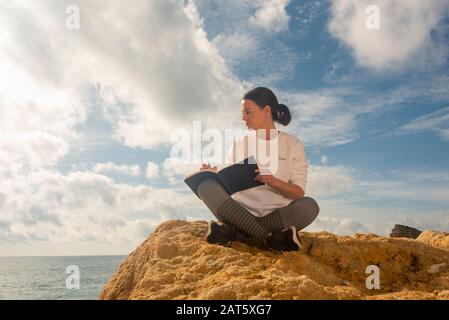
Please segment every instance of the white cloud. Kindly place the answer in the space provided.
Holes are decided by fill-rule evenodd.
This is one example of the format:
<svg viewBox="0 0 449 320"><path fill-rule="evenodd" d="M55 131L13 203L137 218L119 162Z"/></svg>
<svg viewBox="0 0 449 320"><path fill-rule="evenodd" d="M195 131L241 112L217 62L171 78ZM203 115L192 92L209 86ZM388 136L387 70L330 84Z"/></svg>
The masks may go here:
<svg viewBox="0 0 449 320"><path fill-rule="evenodd" d="M163 173L167 178L170 184L174 185L175 184L182 182L185 176L199 170L202 164L196 164L189 161L184 160L180 158L166 158L163 163Z"/></svg>
<svg viewBox="0 0 449 320"><path fill-rule="evenodd" d="M201 118L204 126L218 128L240 124L238 102L243 90L239 80L232 76L218 52L208 41L194 3L160 0L150 1L136 0L131 7L126 1L117 1L112 4L108 1L80 2L81 28L78 32L65 29L65 8L74 1L49 1L31 2L18 0L0 3L0 18L2 25L0 33L0 165L2 218L0 232L3 242L44 241L49 244L83 241L91 243L141 241L144 236L142 232L169 218L185 218L184 208L193 200L192 204L198 206L198 201L194 195L171 190L119 184L99 173L71 171L66 176L51 169L71 150L73 140L78 138L78 125L85 121L93 87L98 89L104 110L114 129L116 139L129 146L154 148L167 145L172 129L180 127L191 128L192 119ZM107 162L95 165L94 172L118 172L135 176L141 171L138 167ZM225 106L233 106L236 112L226 112Z"/></svg>
<svg viewBox="0 0 449 320"><path fill-rule="evenodd" d="M437 132L443 140L449 140L449 107L446 107L419 117L403 125L396 130L390 133L395 134L400 134L415 133L419 131L426 130L431 130Z"/></svg>
<svg viewBox="0 0 449 320"><path fill-rule="evenodd" d="M372 232L383 235L388 235L394 225L398 223L422 229L449 230L449 201L449 190L447 182L449 178L446 172L441 172L419 168L406 170L395 170L384 176L375 172L368 172L341 166L311 166L309 168L308 185L306 195L315 199L320 207L319 219L306 229L312 231L324 230L340 234L350 234L358 232Z"/></svg>
<svg viewBox="0 0 449 320"><path fill-rule="evenodd" d="M271 39L258 36L257 33L252 34L250 30L242 33L240 29L226 34L221 34L214 38L213 42L234 72L240 76L246 83L251 84L246 87L254 87L261 83L265 86L273 87L277 82L288 80L295 76L297 63L301 60L306 60L311 57L306 53L302 53L286 45L278 39ZM234 41L242 41L237 45L233 44Z"/></svg>
<svg viewBox="0 0 449 320"><path fill-rule="evenodd" d="M323 164L327 164L328 162L329 161L327 156L323 155L322 155L320 159L320 163Z"/></svg>
<svg viewBox="0 0 449 320"><path fill-rule="evenodd" d="M238 119L231 113L225 113L224 117L230 118L224 123L211 116L221 110L219 106L235 104L241 91L240 83L229 73L223 60L215 49L208 41L194 3L190 2L184 7L169 1L140 2L141 9L137 10L138 5L134 3L132 9L123 0L110 15L110 19L102 24L104 29L116 28L116 24L121 26L117 35L107 42L102 39L98 29L96 36L107 50L108 65L95 66L101 68L96 74L106 75L100 80L106 84L105 91L113 90L112 108L108 108L113 118L117 119L117 137L128 146L154 148L161 144L167 144L171 131L176 128L190 127L193 120L199 119L211 126L219 127ZM110 54L118 47L127 48L123 54ZM104 74L104 69L109 68L113 65L113 77ZM96 47L90 56L103 55L107 52L98 52ZM123 101L130 106L125 109L116 107ZM92 32L86 31L86 37L90 42ZM130 37L133 41L131 46L126 43ZM96 10L91 10L93 16L97 16Z"/></svg>
<svg viewBox="0 0 449 320"><path fill-rule="evenodd" d="M132 147L154 148L167 144L172 129L180 127L189 127L194 119L205 119L209 126L219 127L239 121L238 114L226 113L219 119L213 117L222 106L238 104L239 97L243 92L240 82L228 71L224 61L214 46L209 43L194 3L188 2L156 0L151 2L140 0L134 1L132 6L121 0L111 5L109 1L80 2L81 28L78 32L64 28L65 7L73 2L67 1L52 2L47 0L38 3L22 1L2 3L0 7L3 33L0 38L3 66L4 75L25 73L23 77L16 80L12 84L45 84L42 94L25 86L23 90L34 99L39 96L45 97L50 93L49 88L60 94L61 101L65 101L66 115L71 111L69 104L74 100L72 96L61 96L66 90L76 98L86 98L89 86L99 85L106 104L105 108L113 122L117 139ZM9 88L5 95L10 100L13 90ZM75 121L68 117L67 121L70 125ZM45 109L39 105L36 109L40 112ZM55 113L53 117L61 116L65 113ZM7 78L1 82L7 84Z"/></svg>
<svg viewBox="0 0 449 320"><path fill-rule="evenodd" d="M379 173L368 171L364 171L349 167L340 165L332 166L320 166L310 165L307 190L307 194L313 197L318 197L324 199L337 199L352 202L389 201L391 200L408 201L417 201L428 206L432 204L439 206L449 205L448 201L449 197L449 189L447 185L449 178L446 173L420 168L405 170L399 170L391 171L385 176Z"/></svg>
<svg viewBox="0 0 449 320"><path fill-rule="evenodd" d="M67 153L70 141L76 137L74 126L85 119L85 107L81 101L81 97L71 90L61 86L41 81L14 64L0 52L0 111L1 115L0 120L0 171L4 171L15 166L29 166L34 167L54 165L60 157ZM0 39L0 49L7 45Z"/></svg>
<svg viewBox="0 0 449 320"><path fill-rule="evenodd" d="M413 175L401 172L396 174L394 180L392 174L389 180L384 179L368 180L359 180L356 189L358 194L353 196L353 199L357 199L361 200L365 199L378 200L396 200L421 201L424 203L438 205L446 204L449 197L449 189L446 182L443 178L437 179L430 179L423 177L420 179L412 179Z"/></svg>
<svg viewBox="0 0 449 320"><path fill-rule="evenodd" d="M10 179L4 180L0 188L1 193L7 195L4 200L0 225L0 234L2 238L2 244L27 243L31 244L35 241L46 241L50 244L81 241L115 244L131 243L136 244L144 239L155 226L168 219L185 219L187 207L197 205L198 201L193 194L166 189L157 189L142 185L134 186L117 183L106 176L91 172L72 171L66 175L47 170L41 170L27 175L17 175Z"/></svg>
<svg viewBox="0 0 449 320"><path fill-rule="evenodd" d="M299 52L283 43L276 35L281 31L288 31L289 16L285 9L289 1L272 1L260 0L256 1L242 0L229 0L225 1L215 0L196 0L208 31L208 35L212 42L233 72L246 82L248 88L262 81L267 87L279 81L284 81L294 76L297 62L308 57L307 53Z"/></svg>
<svg viewBox="0 0 449 320"><path fill-rule="evenodd" d="M261 7L255 12L254 16L250 17L250 23L254 25L259 26L267 31L272 32L280 32L288 29L289 16L286 11L286 6L289 4L290 0L262 0L261 3Z"/></svg>
<svg viewBox="0 0 449 320"><path fill-rule="evenodd" d="M155 178L159 176L159 169L157 164L153 162L148 162L147 165L145 173L146 173L146 177L149 179L151 179Z"/></svg>
<svg viewBox="0 0 449 320"><path fill-rule="evenodd" d="M296 19L300 30L298 30L301 34L305 34L310 32L310 28L313 22L318 18L324 14L330 12L329 4L327 0L317 0L313 1L308 1L295 3L296 5L296 10L298 15L294 18Z"/></svg>
<svg viewBox="0 0 449 320"><path fill-rule="evenodd" d="M402 210L393 207L375 208L369 208L358 205L348 199L342 200L335 199L333 200L319 201L320 207L320 213L316 220L303 231L326 231L337 234L347 235L351 235L355 233L365 233L369 232L388 237L395 224L401 224L413 227L422 230L439 230L445 232L449 231L449 212L445 210L426 209L420 210L413 210L409 207Z"/></svg>
<svg viewBox="0 0 449 320"><path fill-rule="evenodd" d="M250 57L254 55L254 51L260 51L260 45L258 39L253 36L249 33L241 32L237 32L233 33L223 33L219 34L213 38L213 42L220 52L221 55L226 58L227 63L235 68L240 63L246 60Z"/></svg>
<svg viewBox="0 0 449 320"><path fill-rule="evenodd" d="M288 106L292 114L292 122L285 130L295 134L302 139L305 144L309 146L333 146L348 143L355 140L359 137L356 127L357 126L356 115L359 113L369 112L369 110L362 110L359 105L346 101L346 96L351 95L354 91L349 88L342 88L338 89L299 92L278 92L278 100Z"/></svg>
<svg viewBox="0 0 449 320"><path fill-rule="evenodd" d="M347 218L339 220L339 219L327 216L319 216L310 227L309 227L304 231L325 231L341 235L352 235L356 233L364 233L369 232L369 228L358 222L352 219Z"/></svg>
<svg viewBox="0 0 449 320"><path fill-rule="evenodd" d="M449 78L445 76L432 76L406 83L390 90L379 93L368 92L356 86L326 88L310 91L289 91L275 90L280 103L285 103L289 108L292 114L292 121L285 130L294 134L301 138L308 147L330 147L349 143L358 139L362 133L366 135L377 134L386 130L386 128L379 128L378 118L382 116L388 117L391 110L397 112L399 108L409 107L411 103L421 102L426 103L446 103L449 99ZM436 129L444 137L446 133L442 122ZM359 120L369 121L372 116L375 120L375 126Z"/></svg>
<svg viewBox="0 0 449 320"><path fill-rule="evenodd" d="M128 175L136 177L140 175L140 167L137 165L118 165L112 162L108 161L109 162L102 163L98 163L94 166L93 171L99 173L116 173Z"/></svg>
<svg viewBox="0 0 449 320"><path fill-rule="evenodd" d="M363 66L377 70L383 70L405 68L428 63L437 64L445 60L447 53L447 47L443 40L438 42L431 37L431 31L438 27L439 23L448 11L449 5L447 0L421 1L371 0L354 1L350 0L332 0L332 17L329 23L329 30L332 35L343 42L352 50L357 63ZM366 27L366 22L369 16L366 12L367 7L371 5L377 6L380 11L380 30L371 30Z"/></svg>
<svg viewBox="0 0 449 320"><path fill-rule="evenodd" d="M354 169L342 166L321 166L309 165L308 177L307 194L311 194L316 197L333 195L346 193L353 190L356 186L356 174Z"/></svg>
<svg viewBox="0 0 449 320"><path fill-rule="evenodd" d="M73 171L66 175L46 170L33 172L29 175L18 175L2 180L0 187L0 204L3 214L0 223L0 235L4 244L0 249L0 254L10 246L15 246L28 252L24 244L47 243L49 248L62 243L76 243L95 244L105 252L119 244L121 249L126 243L131 249L146 237L150 231L161 222L170 219L185 219L191 216L190 209L196 208L193 215L198 217L199 207L203 212L207 212L203 204L184 186L179 191L164 188L158 189L142 185L134 186L118 183L103 175L92 172ZM351 234L357 232L373 232L386 235L395 223L402 223L421 228L430 228L445 231L449 227L448 212L421 209L421 214L410 214L410 206L401 208L394 204L388 206L388 201L417 201L447 208L449 196L447 185L448 177L437 172L397 172L387 180L377 175L363 173L353 169L341 166L310 166L309 171L309 180L307 195L316 199L320 206L320 218L307 229L313 231L324 230L341 234ZM178 161L166 160L164 171L177 182L190 170L187 164L184 168ZM368 201L382 201L382 209L373 208ZM40 254L49 254L44 249Z"/></svg>

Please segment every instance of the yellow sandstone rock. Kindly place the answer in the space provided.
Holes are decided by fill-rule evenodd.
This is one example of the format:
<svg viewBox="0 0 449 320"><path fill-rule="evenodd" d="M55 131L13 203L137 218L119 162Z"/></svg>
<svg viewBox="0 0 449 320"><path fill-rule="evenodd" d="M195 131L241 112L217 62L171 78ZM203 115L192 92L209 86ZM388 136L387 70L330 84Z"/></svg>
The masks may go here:
<svg viewBox="0 0 449 320"><path fill-rule="evenodd" d="M171 220L160 225L155 232L129 255L103 289L99 299L449 299L449 235L437 232L423 232L418 239L394 238L381 237L374 234L357 234L351 237L334 235L326 232L310 233L300 232L304 249L299 252L285 252L281 254L265 251L237 242L228 247L208 244L202 238L208 224L204 221L187 222ZM370 274L365 271L369 265L379 266L380 289L367 289L366 282Z"/></svg>
<svg viewBox="0 0 449 320"><path fill-rule="evenodd" d="M426 230L428 231L424 231L418 236L417 240L420 241L424 242L433 246L449 250L449 233L439 232L440 231Z"/></svg>

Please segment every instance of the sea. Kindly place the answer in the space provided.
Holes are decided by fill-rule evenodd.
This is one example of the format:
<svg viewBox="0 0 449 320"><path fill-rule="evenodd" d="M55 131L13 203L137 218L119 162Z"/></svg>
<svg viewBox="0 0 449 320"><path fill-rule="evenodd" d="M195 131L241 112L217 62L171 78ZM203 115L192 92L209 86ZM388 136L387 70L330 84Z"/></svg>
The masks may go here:
<svg viewBox="0 0 449 320"><path fill-rule="evenodd" d="M59 256L57 257L0 257L0 300L96 300L104 286L117 269L126 256Z"/></svg>

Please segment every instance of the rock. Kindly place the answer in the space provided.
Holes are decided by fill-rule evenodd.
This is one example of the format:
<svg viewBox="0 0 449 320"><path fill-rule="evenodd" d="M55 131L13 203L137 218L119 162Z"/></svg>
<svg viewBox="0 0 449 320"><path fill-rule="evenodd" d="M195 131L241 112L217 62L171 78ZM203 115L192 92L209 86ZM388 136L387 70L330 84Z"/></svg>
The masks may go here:
<svg viewBox="0 0 449 320"><path fill-rule="evenodd" d="M402 225L396 224L392 230L390 237L402 237L415 239L420 235L422 231L420 231L414 228Z"/></svg>
<svg viewBox="0 0 449 320"><path fill-rule="evenodd" d="M417 239L417 240L431 245L437 247L449 250L449 233L442 232L431 230L426 230L421 233Z"/></svg>
<svg viewBox="0 0 449 320"><path fill-rule="evenodd" d="M441 264L437 264L430 266L430 267L428 271L430 273L437 273L441 271L441 270L447 266L446 263L439 263Z"/></svg>
<svg viewBox="0 0 449 320"><path fill-rule="evenodd" d="M442 234L421 240L382 237L374 234L357 234L353 236L339 236L326 232L300 233L304 248L299 252L275 253L248 246L239 242L234 242L229 246L211 245L202 240L208 224L204 221L187 222L170 220L162 224L122 262L118 269L101 292L100 299L449 299L449 250L431 244L447 244L449 237ZM379 266L380 289L367 290L366 283L371 273L365 273L369 265ZM435 265L441 265L434 274L427 271L436 269Z"/></svg>

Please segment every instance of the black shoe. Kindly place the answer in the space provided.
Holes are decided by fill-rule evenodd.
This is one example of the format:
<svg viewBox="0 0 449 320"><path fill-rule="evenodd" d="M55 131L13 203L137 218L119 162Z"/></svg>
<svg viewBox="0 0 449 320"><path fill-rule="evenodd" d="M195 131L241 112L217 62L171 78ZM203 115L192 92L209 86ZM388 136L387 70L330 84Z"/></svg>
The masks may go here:
<svg viewBox="0 0 449 320"><path fill-rule="evenodd" d="M221 222L209 221L208 227L205 235L204 240L211 244L216 244L214 243L222 244L226 244L232 241L236 240L236 235L235 231L225 224Z"/></svg>
<svg viewBox="0 0 449 320"><path fill-rule="evenodd" d="M268 248L283 251L298 251L303 247L300 241L295 227L291 225L287 230L275 232L268 236L266 240L266 244Z"/></svg>

